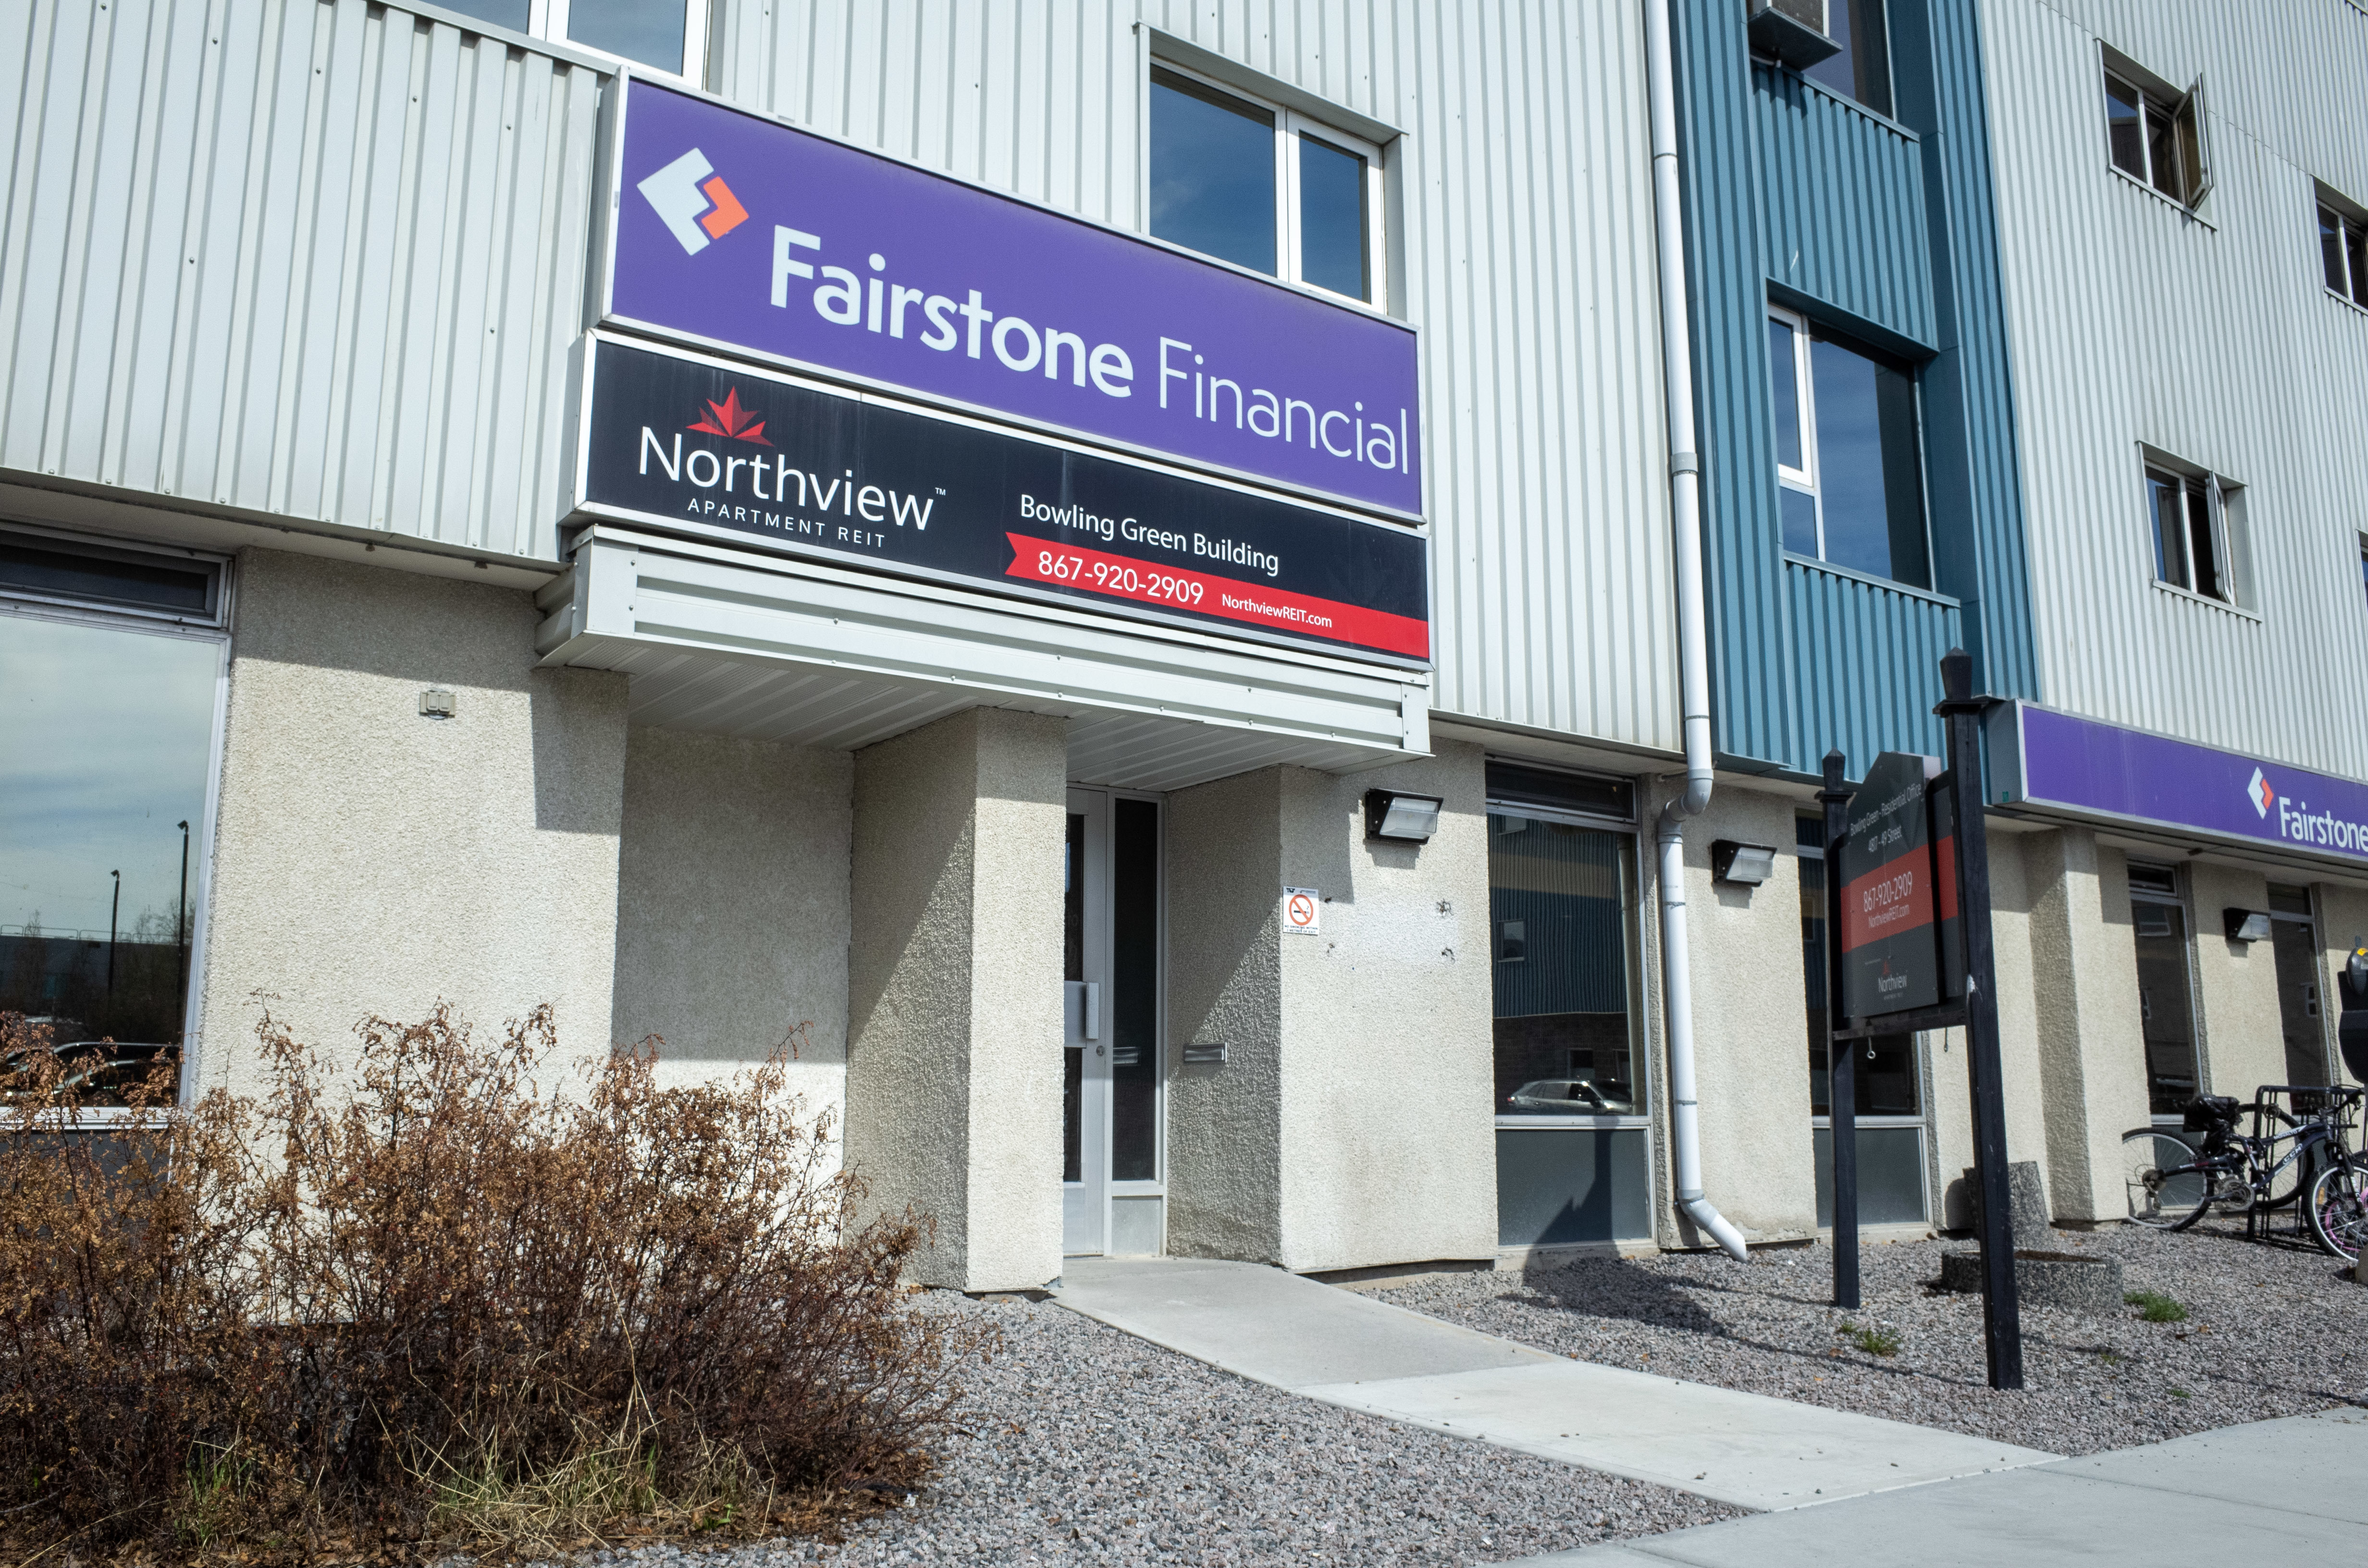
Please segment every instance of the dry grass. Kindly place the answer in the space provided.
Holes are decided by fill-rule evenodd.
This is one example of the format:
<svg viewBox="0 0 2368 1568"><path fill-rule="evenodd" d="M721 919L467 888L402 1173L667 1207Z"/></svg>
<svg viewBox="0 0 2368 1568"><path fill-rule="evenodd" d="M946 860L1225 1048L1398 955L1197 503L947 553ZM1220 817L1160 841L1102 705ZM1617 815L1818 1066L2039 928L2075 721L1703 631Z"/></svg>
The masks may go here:
<svg viewBox="0 0 2368 1568"><path fill-rule="evenodd" d="M101 1135L38 1048L0 1087L0 1528L16 1551L201 1558L414 1557L451 1549L529 1556L632 1535L733 1535L826 1526L921 1474L955 1396L950 1371L980 1343L951 1339L951 1320L903 1311L900 1272L920 1238L914 1217L863 1218L860 1187L836 1168L828 1119L805 1118L778 1060L725 1085L660 1089L652 1046L571 1072L557 1061L547 1011L483 1042L442 1008L416 1024L367 1021L357 1057L340 1067L263 1020L267 1092L249 1101L215 1092L186 1110L168 1104L169 1067L135 1094L129 1123ZM0 1057L39 1045L20 1019L0 1018Z"/></svg>

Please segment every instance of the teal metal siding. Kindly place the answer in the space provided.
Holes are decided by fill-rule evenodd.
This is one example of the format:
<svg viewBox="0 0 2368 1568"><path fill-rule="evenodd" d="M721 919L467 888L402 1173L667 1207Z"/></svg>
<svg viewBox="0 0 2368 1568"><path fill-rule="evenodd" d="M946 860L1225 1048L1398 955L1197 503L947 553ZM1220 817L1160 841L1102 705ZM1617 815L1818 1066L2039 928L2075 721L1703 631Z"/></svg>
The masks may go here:
<svg viewBox="0 0 2368 1568"><path fill-rule="evenodd" d="M1816 87L1793 72L1754 63L1750 96L1761 186L1759 207L1763 267L1770 281L1923 347L1934 343L1935 331L1930 267L1928 262L1921 140L1902 127Z"/></svg>
<svg viewBox="0 0 2368 1568"><path fill-rule="evenodd" d="M1713 690L1717 746L1729 767L1814 777L1827 747L1842 745L1855 777L1880 750L1937 750L1938 656L1960 641L1976 656L1977 680L1998 694L2034 694L2027 570L2003 321L1978 32L1971 0L1891 0L1896 122L1749 56L1742 6L1730 0L1675 0L1686 207L1713 655ZM1787 559L1781 551L1764 324L1771 297L1919 363L1936 597L1892 588Z"/></svg>

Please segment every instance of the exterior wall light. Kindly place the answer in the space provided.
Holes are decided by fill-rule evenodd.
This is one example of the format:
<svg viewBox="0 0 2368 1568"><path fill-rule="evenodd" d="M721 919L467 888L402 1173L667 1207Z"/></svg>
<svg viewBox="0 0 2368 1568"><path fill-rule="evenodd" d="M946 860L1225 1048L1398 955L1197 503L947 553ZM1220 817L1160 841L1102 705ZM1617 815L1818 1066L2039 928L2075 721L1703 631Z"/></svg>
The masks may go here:
<svg viewBox="0 0 2368 1568"><path fill-rule="evenodd" d="M1771 846L1722 839L1712 844L1712 869L1714 881L1747 886L1759 886L1771 876L1777 851Z"/></svg>
<svg viewBox="0 0 2368 1568"><path fill-rule="evenodd" d="M1366 791L1364 804L1367 837L1423 843L1435 835L1444 798L1377 789Z"/></svg>
<svg viewBox="0 0 2368 1568"><path fill-rule="evenodd" d="M2268 913L2249 911L2236 907L2224 908L2225 933L2228 940L2250 943L2269 938L2271 934L2271 921Z"/></svg>

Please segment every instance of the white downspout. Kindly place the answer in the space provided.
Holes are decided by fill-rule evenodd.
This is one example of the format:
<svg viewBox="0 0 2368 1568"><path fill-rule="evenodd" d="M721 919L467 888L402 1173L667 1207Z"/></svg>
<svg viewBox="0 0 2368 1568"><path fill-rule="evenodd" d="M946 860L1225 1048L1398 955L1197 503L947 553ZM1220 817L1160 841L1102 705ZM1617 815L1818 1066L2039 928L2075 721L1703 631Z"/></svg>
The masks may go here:
<svg viewBox="0 0 2368 1568"><path fill-rule="evenodd" d="M1682 824L1709 805L1713 782L1705 603L1701 545L1700 471L1692 395L1690 316L1687 298L1668 0L1646 0L1646 39L1655 206L1663 327L1664 371L1678 608L1685 786L1660 813L1656 835L1671 1127L1678 1205L1692 1222L1738 1261L1748 1257L1743 1236L1709 1203L1702 1189L1694 1067Z"/></svg>

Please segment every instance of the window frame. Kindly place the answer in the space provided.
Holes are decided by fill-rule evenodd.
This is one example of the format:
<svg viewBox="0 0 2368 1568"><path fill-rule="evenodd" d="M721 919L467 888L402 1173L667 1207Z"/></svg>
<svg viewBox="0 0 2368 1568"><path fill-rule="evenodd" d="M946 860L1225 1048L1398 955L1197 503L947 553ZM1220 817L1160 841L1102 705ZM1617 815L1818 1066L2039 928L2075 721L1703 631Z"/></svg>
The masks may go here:
<svg viewBox="0 0 2368 1568"><path fill-rule="evenodd" d="M1190 255L1378 314L1387 314L1390 293L1387 241L1387 210L1383 144L1269 97L1161 55L1153 54L1142 81L1146 110L1139 174L1145 195L1142 211L1142 233ZM1202 92L1237 101L1272 117L1275 167L1275 274L1269 275L1159 237L1152 232L1148 197L1153 153L1147 110L1157 73L1186 79ZM1360 299L1304 279L1298 142L1303 135L1364 160L1362 220L1368 298Z"/></svg>
<svg viewBox="0 0 2368 1568"><path fill-rule="evenodd" d="M189 616L0 585L0 616L63 622L120 632L213 644L216 661L205 791L199 817L192 824L187 971L182 999L184 1023L177 1101L184 1109L195 1106L203 1072L204 1016L202 1009L210 924L213 851L225 753L236 576L233 557L222 552L108 536L95 536L0 516L0 533L26 536L111 557L151 555L176 564L202 563L216 573L211 616ZM98 1131L131 1119L127 1108L85 1108L78 1131Z"/></svg>
<svg viewBox="0 0 2368 1568"><path fill-rule="evenodd" d="M2211 469L2185 461L2162 449L2140 446L2141 488L2155 586L2236 613L2259 619L2250 562L2231 504L2247 487ZM2181 493L2183 573L2176 577L2166 572L2160 521L2153 502L2153 484L2159 479L2178 483ZM2219 593L2202 588L2193 558L2195 519L2191 509L2199 493L2205 510L2204 518Z"/></svg>
<svg viewBox="0 0 2368 1568"><path fill-rule="evenodd" d="M2198 211L2214 186L2203 77L2201 73L2184 92L2170 86L2107 46L2100 46L2098 103L2109 168L2189 213ZM2122 87L2139 106L2138 151L2142 170L2129 170L2115 157L2112 145L2112 86ZM2187 162L2191 146L2195 168L2176 170L2177 189L2160 184L2155 165L2152 115L2157 111L2168 117L2171 150L2181 166ZM2182 136L2182 125L2192 129Z"/></svg>
<svg viewBox="0 0 2368 1568"><path fill-rule="evenodd" d="M2194 1095L2201 1096L2211 1092L2203 996L2199 986L2196 959L2197 926L2191 904L2189 881L2180 867L2125 855L2124 887L2131 905L2135 938L2135 905L2141 903L2179 909L2182 925L2180 947L2190 1035L2193 1052ZM2169 891L2137 885L2133 873L2140 869L2163 873L2171 885ZM2181 1119L2178 1113L2155 1113L2150 1110L2150 1120L2157 1126L2177 1125ZM2141 1066L2151 1102L2152 1066L2150 1058L2142 1057ZM2145 1027L2144 1000L2141 994L2141 1035Z"/></svg>
<svg viewBox="0 0 2368 1568"><path fill-rule="evenodd" d="M1803 467L1787 467L1779 455L1775 463L1780 491L1788 489L1810 496L1815 508L1816 553L1810 557L1785 551L1797 559L1814 561L1820 568L1845 573L1913 594L1933 596L1937 590L1890 574L1877 575L1831 561L1827 552L1820 449L1815 397L1813 346L1817 339L1817 324L1804 313L1770 301L1765 306L1768 320L1784 324L1794 334L1793 377ZM1924 434L1920 365L1882 353L1842 334L1827 334L1827 340L1882 367L1885 363L1908 378L1913 396L1918 509L1922 524L1926 574L1932 576L1933 558L1929 467L1921 446ZM1779 494L1779 531L1782 535L1782 498ZM1771 396L1771 437L1775 434Z"/></svg>
<svg viewBox="0 0 2368 1568"><path fill-rule="evenodd" d="M573 0L529 0L529 19L523 35L537 41L578 50L633 71L702 90L706 87L709 44L714 31L712 23L714 0L685 0L684 70L676 74L568 37L567 25ZM509 32L507 28L459 13L479 28L496 32Z"/></svg>
<svg viewBox="0 0 2368 1568"><path fill-rule="evenodd" d="M2321 281L2326 292L2353 308L2368 311L2368 214L2322 184L2315 190L2314 215L2321 263ZM2329 278L2328 247L2329 223L2334 228L2335 254L2332 259L2344 274L2341 286Z"/></svg>

